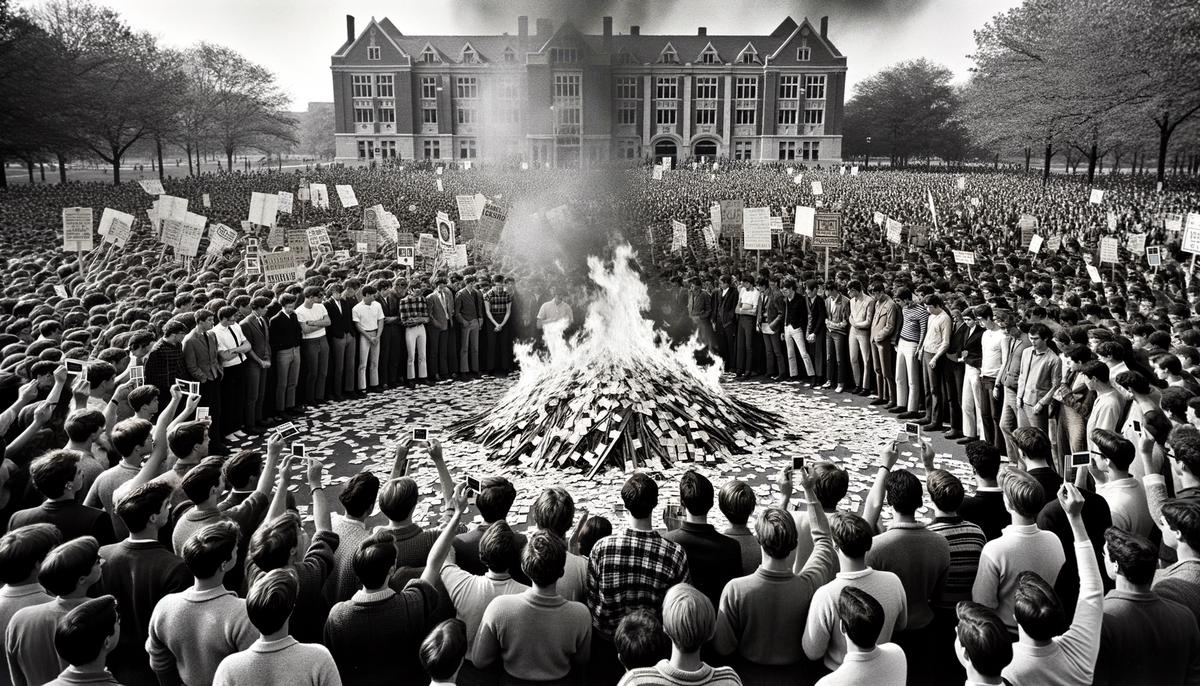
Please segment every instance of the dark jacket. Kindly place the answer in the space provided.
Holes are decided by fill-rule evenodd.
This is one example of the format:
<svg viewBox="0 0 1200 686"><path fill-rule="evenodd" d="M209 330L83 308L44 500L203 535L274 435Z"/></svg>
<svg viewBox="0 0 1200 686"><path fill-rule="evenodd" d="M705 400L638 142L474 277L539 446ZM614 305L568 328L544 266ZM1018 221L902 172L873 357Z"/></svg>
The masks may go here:
<svg viewBox="0 0 1200 686"><path fill-rule="evenodd" d="M806 302L808 310L808 319L806 333L820 337L824 336L827 332L826 317L827 319L825 298L819 296L814 298L806 296Z"/></svg>
<svg viewBox="0 0 1200 686"><path fill-rule="evenodd" d="M960 350L965 352L964 363L972 367L977 369L981 368L982 362L982 338L986 330L983 326L977 326L972 329L964 328L964 332L960 346ZM954 344L952 335L952 348Z"/></svg>
<svg viewBox="0 0 1200 686"><path fill-rule="evenodd" d="M680 545L686 553L693 584L713 602L715 607L719 607L721 594L726 584L735 577L741 576L741 546L735 539L719 534L711 524L698 524L684 521L680 528L663 534L664 539Z"/></svg>
<svg viewBox="0 0 1200 686"><path fill-rule="evenodd" d="M271 348L276 352L300 346L302 338L302 329L295 314L288 315L285 311L281 310L269 321L269 339Z"/></svg>
<svg viewBox="0 0 1200 686"><path fill-rule="evenodd" d="M719 287L714 293L714 296L718 304L715 309L716 311L715 317L718 324L722 327L728 328L736 326L737 322L736 308L738 301L738 292L737 288L730 286L723 296Z"/></svg>
<svg viewBox="0 0 1200 686"><path fill-rule="evenodd" d="M803 295L795 294L790 302L784 296L780 301L780 306L783 310L784 315L783 320L783 324L785 327L789 326L796 330L803 332L807 326L808 314L807 300Z"/></svg>

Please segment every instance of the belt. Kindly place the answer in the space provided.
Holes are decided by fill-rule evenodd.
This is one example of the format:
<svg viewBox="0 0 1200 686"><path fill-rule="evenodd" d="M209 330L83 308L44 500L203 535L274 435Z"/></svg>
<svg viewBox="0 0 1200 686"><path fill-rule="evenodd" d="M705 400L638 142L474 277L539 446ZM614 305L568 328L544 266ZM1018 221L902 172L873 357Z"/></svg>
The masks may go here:
<svg viewBox="0 0 1200 686"><path fill-rule="evenodd" d="M379 329L372 329L368 330L363 330L367 333L372 333L377 331Z"/></svg>

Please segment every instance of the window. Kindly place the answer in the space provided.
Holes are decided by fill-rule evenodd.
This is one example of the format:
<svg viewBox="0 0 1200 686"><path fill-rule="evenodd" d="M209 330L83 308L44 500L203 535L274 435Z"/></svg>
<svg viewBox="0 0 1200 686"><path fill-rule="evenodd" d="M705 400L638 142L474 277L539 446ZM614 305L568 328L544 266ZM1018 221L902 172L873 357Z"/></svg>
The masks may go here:
<svg viewBox="0 0 1200 686"><path fill-rule="evenodd" d="M759 63L758 53L752 45L748 45L739 55L738 62L742 64L752 64Z"/></svg>
<svg viewBox="0 0 1200 686"><path fill-rule="evenodd" d="M578 62L578 52L577 48L571 47L552 47L550 50L550 59L552 63L573 63Z"/></svg>
<svg viewBox="0 0 1200 686"><path fill-rule="evenodd" d="M811 57L811 49L807 47L801 47L797 49L796 61L810 61Z"/></svg>
<svg viewBox="0 0 1200 686"><path fill-rule="evenodd" d="M719 64L720 62L718 53L710 43L701 54L700 57L700 63L705 64Z"/></svg>
<svg viewBox="0 0 1200 686"><path fill-rule="evenodd" d="M778 111L778 124L783 125L795 125L797 122L797 110L793 109L782 109Z"/></svg>
<svg viewBox="0 0 1200 686"><path fill-rule="evenodd" d="M748 160L752 159L753 151L753 143L750 141L734 141L734 160Z"/></svg>
<svg viewBox="0 0 1200 686"><path fill-rule="evenodd" d="M784 75L780 77L779 88L779 93L778 97L781 99L797 99L799 96L799 75Z"/></svg>
<svg viewBox="0 0 1200 686"><path fill-rule="evenodd" d="M437 54L433 49L432 46L427 46L422 52L420 56L420 63L431 64L440 62L440 59Z"/></svg>
<svg viewBox="0 0 1200 686"><path fill-rule="evenodd" d="M805 76L805 99L825 99L825 90L826 78L823 74L818 76Z"/></svg>
<svg viewBox="0 0 1200 686"><path fill-rule="evenodd" d="M673 104L667 105L659 105L656 109L656 123L660 125L675 125L677 122L677 110Z"/></svg>
<svg viewBox="0 0 1200 686"><path fill-rule="evenodd" d="M381 52L380 47L372 45L367 47L367 59L373 61L377 61L381 59Z"/></svg>
<svg viewBox="0 0 1200 686"><path fill-rule="evenodd" d="M376 75L376 97L385 98L394 98L394 75Z"/></svg>
<svg viewBox="0 0 1200 686"><path fill-rule="evenodd" d="M388 158L396 158L397 156L396 141L383 141L380 143L381 151L381 157Z"/></svg>
<svg viewBox="0 0 1200 686"><path fill-rule="evenodd" d="M717 117L717 109L698 109L696 112L696 125L715 125Z"/></svg>
<svg viewBox="0 0 1200 686"><path fill-rule="evenodd" d="M515 53L511 47L507 47L503 54L503 61L506 63L515 63L516 59Z"/></svg>
<svg viewBox="0 0 1200 686"><path fill-rule="evenodd" d="M624 141L619 144L617 155L619 159L636 159L639 155L639 146L637 142L633 141Z"/></svg>
<svg viewBox="0 0 1200 686"><path fill-rule="evenodd" d="M674 64L678 64L678 57L674 48L669 43L661 53L658 61L659 63Z"/></svg>
<svg viewBox="0 0 1200 686"><path fill-rule="evenodd" d="M802 143L802 158L805 160L819 160L819 142L806 142L808 141Z"/></svg>
<svg viewBox="0 0 1200 686"><path fill-rule="evenodd" d="M823 123L823 107L806 108L804 114L804 123L809 124L818 125Z"/></svg>
<svg viewBox="0 0 1200 686"><path fill-rule="evenodd" d="M424 124L436 124L438 120L437 117L437 112L436 108L422 108L422 114L423 118L422 120Z"/></svg>
<svg viewBox="0 0 1200 686"><path fill-rule="evenodd" d="M578 98L580 95L580 86L581 76L578 74L555 74L554 81L555 86L554 97L559 98Z"/></svg>
<svg viewBox="0 0 1200 686"><path fill-rule="evenodd" d="M355 123L373 123L374 119L374 110L369 107L355 107L354 111L355 113Z"/></svg>
<svg viewBox="0 0 1200 686"><path fill-rule="evenodd" d="M718 85L716 77L697 77L695 81L695 91L694 98L702 100L713 100L717 99Z"/></svg>
<svg viewBox="0 0 1200 686"><path fill-rule="evenodd" d="M618 124L625 125L635 125L637 122L637 104L633 102L624 102L619 105L618 112Z"/></svg>
<svg viewBox="0 0 1200 686"><path fill-rule="evenodd" d="M373 153L372 144L370 141L358 140L357 145L358 159L373 159Z"/></svg>
<svg viewBox="0 0 1200 686"><path fill-rule="evenodd" d="M352 75L353 97L358 98L368 98L372 97L372 75L360 75L356 74Z"/></svg>
<svg viewBox="0 0 1200 686"><path fill-rule="evenodd" d="M754 77L738 77L736 82L735 91L736 99L757 99L757 79Z"/></svg>
<svg viewBox="0 0 1200 686"><path fill-rule="evenodd" d="M581 109L574 107L556 108L556 132L562 134L578 134L580 130L581 114Z"/></svg>
<svg viewBox="0 0 1200 686"><path fill-rule="evenodd" d="M738 125L753 125L756 121L756 110L751 108L740 108L735 110L735 118L734 123Z"/></svg>
<svg viewBox="0 0 1200 686"><path fill-rule="evenodd" d="M456 81L456 99L472 99L478 97L478 83L476 77L459 77Z"/></svg>
<svg viewBox="0 0 1200 686"><path fill-rule="evenodd" d="M381 107L379 110L379 121L382 123L395 123L395 109L390 107Z"/></svg>
<svg viewBox="0 0 1200 686"><path fill-rule="evenodd" d="M473 159L477 157L476 143L475 139L465 139L459 141L459 159Z"/></svg>
<svg viewBox="0 0 1200 686"><path fill-rule="evenodd" d="M794 160L796 157L796 143L793 141L781 141L778 146L778 160Z"/></svg>
<svg viewBox="0 0 1200 686"><path fill-rule="evenodd" d="M656 82L656 99L676 99L678 82L676 77L657 77Z"/></svg>
<svg viewBox="0 0 1200 686"><path fill-rule="evenodd" d="M468 125L476 123L476 110L469 108L457 108L457 124L464 124Z"/></svg>
<svg viewBox="0 0 1200 686"><path fill-rule="evenodd" d="M618 77L616 85L617 99L637 99L638 86L636 77Z"/></svg>
<svg viewBox="0 0 1200 686"><path fill-rule="evenodd" d="M431 141L427 140L423 142L424 159L440 159L440 141Z"/></svg>
<svg viewBox="0 0 1200 686"><path fill-rule="evenodd" d="M515 79L510 78L499 81L498 85L499 95L501 99L511 100L515 100L519 98L519 87L518 83Z"/></svg>
<svg viewBox="0 0 1200 686"><path fill-rule="evenodd" d="M465 64L475 64L479 63L478 53L474 49L469 46L463 48L461 55L461 61Z"/></svg>
<svg viewBox="0 0 1200 686"><path fill-rule="evenodd" d="M422 78L421 83L421 97L427 99L436 99L437 83L437 77L427 76Z"/></svg>

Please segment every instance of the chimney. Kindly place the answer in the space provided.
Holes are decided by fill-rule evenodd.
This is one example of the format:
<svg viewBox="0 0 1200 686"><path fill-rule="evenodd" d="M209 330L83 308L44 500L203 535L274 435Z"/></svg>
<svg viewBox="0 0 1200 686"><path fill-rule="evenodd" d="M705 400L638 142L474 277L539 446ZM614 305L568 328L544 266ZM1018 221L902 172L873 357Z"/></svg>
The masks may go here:
<svg viewBox="0 0 1200 686"><path fill-rule="evenodd" d="M602 18L603 26L603 37L606 39L610 39L612 36L613 22L613 18L610 16L606 16Z"/></svg>
<svg viewBox="0 0 1200 686"><path fill-rule="evenodd" d="M355 26L355 19L353 15L346 15L346 20L347 42L352 42L356 39Z"/></svg>
<svg viewBox="0 0 1200 686"><path fill-rule="evenodd" d="M518 36L523 38L528 36L528 17L523 15L518 17Z"/></svg>
<svg viewBox="0 0 1200 686"><path fill-rule="evenodd" d="M705 36L707 35L707 31L706 27L701 26L703 27L698 27L698 31L697 35L700 36Z"/></svg>
<svg viewBox="0 0 1200 686"><path fill-rule="evenodd" d="M820 34L823 40L827 38L828 22L828 16L823 16L820 21Z"/></svg>
<svg viewBox="0 0 1200 686"><path fill-rule="evenodd" d="M636 36L640 35L640 26L636 25L631 25L630 30L630 35Z"/></svg>
<svg viewBox="0 0 1200 686"><path fill-rule="evenodd" d="M545 18L538 18L536 21L536 29L538 38L548 39L553 32L552 23L551 19Z"/></svg>

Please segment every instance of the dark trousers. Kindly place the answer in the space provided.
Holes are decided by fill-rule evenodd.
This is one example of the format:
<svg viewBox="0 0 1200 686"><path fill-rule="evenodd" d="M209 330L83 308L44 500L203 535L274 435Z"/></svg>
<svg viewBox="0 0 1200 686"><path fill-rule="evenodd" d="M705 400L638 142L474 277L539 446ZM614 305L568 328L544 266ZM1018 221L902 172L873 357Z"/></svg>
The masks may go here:
<svg viewBox="0 0 1200 686"><path fill-rule="evenodd" d="M503 374L509 373L512 366L512 340L511 335L512 325L511 321L505 324L499 331L495 331L495 326L485 318L482 325L483 332L483 351L481 363L481 371Z"/></svg>
<svg viewBox="0 0 1200 686"><path fill-rule="evenodd" d="M459 366L459 357L458 353L459 349L459 330L457 325L452 320L445 331L447 351L447 366L450 374L456 374L460 371Z"/></svg>
<svg viewBox="0 0 1200 686"><path fill-rule="evenodd" d="M1004 407L1004 391L995 377L981 377L981 386L985 393L985 398L990 405L991 417L989 442L1004 454L1006 450L1006 443L1000 426ZM996 397L996 391L999 387L1000 391L999 397Z"/></svg>
<svg viewBox="0 0 1200 686"><path fill-rule="evenodd" d="M225 436L241 430L245 424L246 408L248 404L246 381L246 367L253 362L243 362L239 364L224 368L224 373L221 383L221 412L219 429L220 435Z"/></svg>
<svg viewBox="0 0 1200 686"><path fill-rule="evenodd" d="M405 343L401 326L397 323L384 325L381 337L381 342L379 362L379 375L381 385L393 386L401 383L404 377L404 353Z"/></svg>
<svg viewBox="0 0 1200 686"><path fill-rule="evenodd" d="M814 340L809 340L806 332L806 342L809 347L808 351L814 366L814 373L817 379L824 379L831 378L828 362L826 355L828 337L825 331L819 330L814 334Z"/></svg>
<svg viewBox="0 0 1200 686"><path fill-rule="evenodd" d="M962 416L961 391L965 382L965 375L964 362L948 362L943 377L943 393L950 416L950 425L954 431L962 432Z"/></svg>
<svg viewBox="0 0 1200 686"><path fill-rule="evenodd" d="M996 423L994 409L994 399L992 395L994 391L996 381L995 377L986 377L980 376L980 396L977 401L982 419L982 425L980 438L994 445L999 432Z"/></svg>
<svg viewBox="0 0 1200 686"><path fill-rule="evenodd" d="M737 361L736 354L736 344L738 327L735 321L732 325L719 327L720 335L719 342L720 352L725 364L725 369L729 371L737 371L736 366Z"/></svg>
<svg viewBox="0 0 1200 686"><path fill-rule="evenodd" d="M778 333L768 334L763 333L762 337L765 351L766 375L771 376L777 375L788 376L788 364L786 351L783 342L782 335Z"/></svg>
<svg viewBox="0 0 1200 686"><path fill-rule="evenodd" d="M327 386L329 397L338 400L342 399L345 393L351 392L355 389L356 381L356 371L355 358L357 345L353 335L346 334L339 338L329 336L330 356L329 372Z"/></svg>
<svg viewBox="0 0 1200 686"><path fill-rule="evenodd" d="M448 378L450 373L449 366L449 331L446 329L438 330L431 324L426 326L426 335L427 351L426 355L428 372L430 377L439 376L443 378Z"/></svg>
<svg viewBox="0 0 1200 686"><path fill-rule="evenodd" d="M200 406L207 407L211 418L210 438L223 442L224 434L219 432L222 425L222 410L221 401L222 393L221 389L222 383L220 379L210 381L200 382Z"/></svg>
<svg viewBox="0 0 1200 686"><path fill-rule="evenodd" d="M947 406L944 385L946 363L943 356L934 367L930 368L930 362L934 359L934 354L922 351L921 356L921 361L924 372L927 394L926 417L933 425L942 425Z"/></svg>
<svg viewBox="0 0 1200 686"><path fill-rule="evenodd" d="M317 338L303 339L301 345L302 367L302 402L306 404L324 401L329 360L329 348L327 336L322 336Z"/></svg>
<svg viewBox="0 0 1200 686"><path fill-rule="evenodd" d="M881 344L872 343L872 363L875 375L876 390L880 398L888 401L892 404L896 404L895 371L895 350L889 340Z"/></svg>
<svg viewBox="0 0 1200 686"><path fill-rule="evenodd" d="M736 345L736 364L738 373L749 374L753 373L753 352L755 340L755 317L751 315L738 315L738 325Z"/></svg>
<svg viewBox="0 0 1200 686"><path fill-rule="evenodd" d="M243 364L245 371L245 384L247 401L244 424L248 428L263 424L266 401L267 403L268 370L260 367L258 363L251 359L247 359Z"/></svg>
<svg viewBox="0 0 1200 686"><path fill-rule="evenodd" d="M854 381L849 356L849 340L847 334L830 332L827 336L827 350L826 375L827 381L836 385L843 385L849 388L853 388Z"/></svg>

